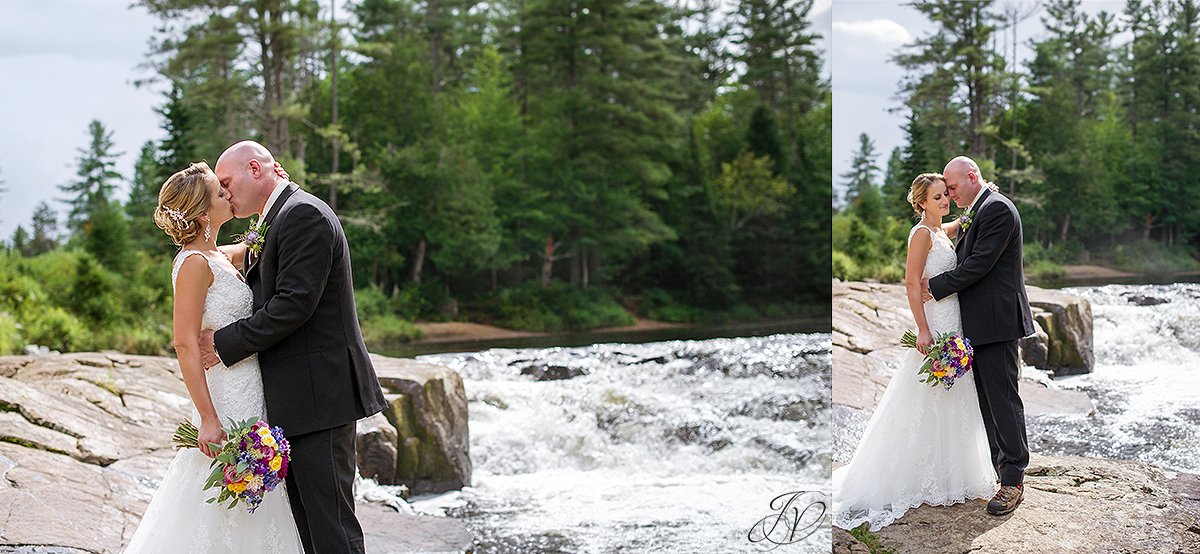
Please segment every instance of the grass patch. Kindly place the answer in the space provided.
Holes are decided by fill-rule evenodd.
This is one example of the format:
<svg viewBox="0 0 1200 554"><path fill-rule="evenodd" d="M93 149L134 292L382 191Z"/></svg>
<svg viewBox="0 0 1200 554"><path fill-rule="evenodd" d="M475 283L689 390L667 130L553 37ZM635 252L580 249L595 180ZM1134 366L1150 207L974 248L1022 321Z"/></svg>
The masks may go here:
<svg viewBox="0 0 1200 554"><path fill-rule="evenodd" d="M1036 282L1053 281L1061 278L1065 275L1065 271L1062 266L1054 262L1047 260L1037 260L1025 263L1024 270L1027 280Z"/></svg>
<svg viewBox="0 0 1200 554"><path fill-rule="evenodd" d="M869 531L868 525L864 524L854 529L849 531L850 534L869 548L872 554L896 554L893 549L883 546L882 542L879 536Z"/></svg>
<svg viewBox="0 0 1200 554"><path fill-rule="evenodd" d="M0 442L9 443L27 448L39 450L66 456L70 455L63 451L35 443L21 438L8 436L0 436Z"/></svg>
<svg viewBox="0 0 1200 554"><path fill-rule="evenodd" d="M361 328L364 340L370 349L407 342L421 338L424 334L414 323L391 314L371 316L361 321Z"/></svg>

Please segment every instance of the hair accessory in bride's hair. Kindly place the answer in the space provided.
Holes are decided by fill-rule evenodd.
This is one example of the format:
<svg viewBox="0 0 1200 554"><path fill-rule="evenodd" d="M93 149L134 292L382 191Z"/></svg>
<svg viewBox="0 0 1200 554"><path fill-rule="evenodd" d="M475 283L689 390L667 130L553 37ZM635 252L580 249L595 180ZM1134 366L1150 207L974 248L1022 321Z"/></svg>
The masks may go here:
<svg viewBox="0 0 1200 554"><path fill-rule="evenodd" d="M187 219L185 215L182 211L173 209L168 207L164 205L161 205L160 208L162 210L179 223L182 224L187 224Z"/></svg>

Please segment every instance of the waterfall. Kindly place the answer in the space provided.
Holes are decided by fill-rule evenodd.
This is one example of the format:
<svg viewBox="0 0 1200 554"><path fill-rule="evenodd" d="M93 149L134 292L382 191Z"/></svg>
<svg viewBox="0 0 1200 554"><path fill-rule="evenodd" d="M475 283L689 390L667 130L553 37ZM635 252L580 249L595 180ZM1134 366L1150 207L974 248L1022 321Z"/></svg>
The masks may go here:
<svg viewBox="0 0 1200 554"><path fill-rule="evenodd" d="M459 496L466 504L454 510L479 537L479 552L755 551L746 534L754 523L772 512L770 501L780 495L801 490L828 493L830 470L831 335L827 334L788 334L771 336L636 344L601 344L580 348L496 349L481 352L422 356L420 360L447 366L462 374L469 402L470 448L475 470L473 484ZM827 517L810 538L787 548L797 552L828 552L830 533ZM569 379L537 381L521 371L577 375Z"/></svg>

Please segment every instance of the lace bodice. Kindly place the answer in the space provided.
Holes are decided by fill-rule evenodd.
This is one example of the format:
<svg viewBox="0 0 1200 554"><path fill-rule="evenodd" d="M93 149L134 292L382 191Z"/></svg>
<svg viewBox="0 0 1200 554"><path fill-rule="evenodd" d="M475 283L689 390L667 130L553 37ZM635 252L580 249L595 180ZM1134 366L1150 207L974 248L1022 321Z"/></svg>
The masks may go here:
<svg viewBox="0 0 1200 554"><path fill-rule="evenodd" d="M944 233L935 233L928 227L919 224L910 229L909 238L910 246L912 237L918 232L927 232L932 238L932 244L925 263L923 275L926 279L954 269L957 264L957 258L953 244ZM941 300L932 300L924 304L927 319L931 331L934 335L947 332L961 332L961 315L957 295L953 294Z"/></svg>
<svg viewBox="0 0 1200 554"><path fill-rule="evenodd" d="M256 354L228 368L222 364L209 369L206 373L211 398L223 425L228 424L229 420L241 420L266 416L261 377ZM253 311L253 297L249 286L232 270L217 262L203 252L192 250L183 250L177 255L173 265L172 278L173 290L180 269L185 259L192 255L199 255L205 258L213 274L213 282L206 294L201 329L218 330L236 321L250 316ZM193 421L199 425L199 413L193 409Z"/></svg>

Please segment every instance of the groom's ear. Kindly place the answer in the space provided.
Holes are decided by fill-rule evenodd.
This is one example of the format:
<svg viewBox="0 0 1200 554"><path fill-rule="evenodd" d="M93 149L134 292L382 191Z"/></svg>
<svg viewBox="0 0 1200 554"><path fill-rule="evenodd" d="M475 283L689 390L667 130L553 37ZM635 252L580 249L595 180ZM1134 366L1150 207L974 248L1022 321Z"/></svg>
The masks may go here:
<svg viewBox="0 0 1200 554"><path fill-rule="evenodd" d="M259 161L255 159L251 159L248 163L248 168L252 176L256 179L261 178L263 174L262 167Z"/></svg>

